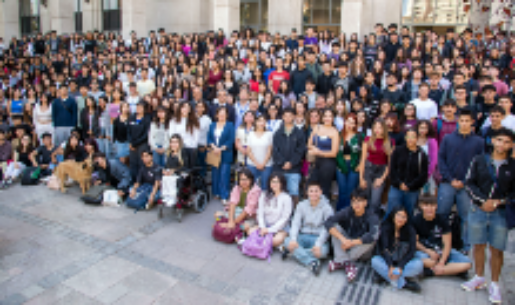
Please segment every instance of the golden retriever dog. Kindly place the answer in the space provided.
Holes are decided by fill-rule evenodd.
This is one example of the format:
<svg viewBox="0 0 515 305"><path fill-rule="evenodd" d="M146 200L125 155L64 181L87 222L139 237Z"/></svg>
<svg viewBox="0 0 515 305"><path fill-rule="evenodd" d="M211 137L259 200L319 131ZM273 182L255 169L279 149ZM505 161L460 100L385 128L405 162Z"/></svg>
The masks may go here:
<svg viewBox="0 0 515 305"><path fill-rule="evenodd" d="M93 169L93 165L92 161L88 158L83 162L77 162L73 160L68 160L60 163L55 170L55 174L59 180L61 193L66 193L65 184L68 177L73 180L79 183L81 190L84 195L89 189L91 182L92 173Z"/></svg>

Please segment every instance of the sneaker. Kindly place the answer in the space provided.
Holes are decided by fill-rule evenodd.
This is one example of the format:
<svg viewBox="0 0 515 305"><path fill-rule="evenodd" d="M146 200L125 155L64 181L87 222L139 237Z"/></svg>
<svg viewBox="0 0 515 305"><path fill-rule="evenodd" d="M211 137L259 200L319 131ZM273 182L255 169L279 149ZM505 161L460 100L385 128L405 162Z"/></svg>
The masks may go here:
<svg viewBox="0 0 515 305"><path fill-rule="evenodd" d="M381 275L374 271L373 276L373 283L379 285L385 282L385 280Z"/></svg>
<svg viewBox="0 0 515 305"><path fill-rule="evenodd" d="M485 279L483 278L481 278L476 275L470 280L462 284L461 287L466 291L473 291L481 289L486 288L487 285Z"/></svg>
<svg viewBox="0 0 515 305"><path fill-rule="evenodd" d="M318 261L314 261L316 262L311 263L310 268L314 275L317 276L320 274L321 266L320 262Z"/></svg>
<svg viewBox="0 0 515 305"><path fill-rule="evenodd" d="M413 281L407 280L403 288L404 289L408 290L412 292L419 293L421 290L421 288L419 284Z"/></svg>
<svg viewBox="0 0 515 305"><path fill-rule="evenodd" d="M502 296L498 284L492 283L491 282L489 289L489 301L492 303L496 304L500 304L502 301Z"/></svg>
<svg viewBox="0 0 515 305"><path fill-rule="evenodd" d="M337 270L344 269L344 267L345 263L340 263L333 261L335 260L330 260L328 264L328 269L330 273Z"/></svg>
<svg viewBox="0 0 515 305"><path fill-rule="evenodd" d="M469 271L467 271L457 274L457 277L465 281L467 281L469 279L468 272Z"/></svg>
<svg viewBox="0 0 515 305"><path fill-rule="evenodd" d="M433 277L434 275L434 273L432 269L428 268L424 268L423 273L424 277Z"/></svg>
<svg viewBox="0 0 515 305"><path fill-rule="evenodd" d="M358 274L358 268L351 262L346 262L345 269L345 270L347 277L349 283L354 281Z"/></svg>
<svg viewBox="0 0 515 305"><path fill-rule="evenodd" d="M289 252L287 248L282 245L281 245L278 249L281 254L281 256L282 260L286 260L289 254Z"/></svg>

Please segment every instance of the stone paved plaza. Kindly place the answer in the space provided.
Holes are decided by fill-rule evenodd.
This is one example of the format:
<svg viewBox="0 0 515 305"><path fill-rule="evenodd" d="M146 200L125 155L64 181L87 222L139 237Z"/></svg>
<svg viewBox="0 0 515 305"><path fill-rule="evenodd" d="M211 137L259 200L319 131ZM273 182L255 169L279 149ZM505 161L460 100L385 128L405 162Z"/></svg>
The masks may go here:
<svg viewBox="0 0 515 305"><path fill-rule="evenodd" d="M214 200L203 214L186 214L182 223L178 223L168 212L163 220L158 220L156 210L136 213L123 207L97 207L84 205L78 200L79 190L75 187L64 195L41 186L29 187L15 186L0 193L0 304L210 304L421 304L488 304L486 292L466 293L460 290L458 279L429 279L422 282L423 292L419 295L373 284L371 268L364 266L355 284L347 284L343 273L328 274L326 265L318 278L291 260L283 263L276 253L270 262L243 257L234 245L225 245L213 241L210 234L214 212L222 205ZM511 254L506 256L507 266L504 271L505 286L515 287L515 260ZM515 304L514 296L506 294L504 304Z"/></svg>

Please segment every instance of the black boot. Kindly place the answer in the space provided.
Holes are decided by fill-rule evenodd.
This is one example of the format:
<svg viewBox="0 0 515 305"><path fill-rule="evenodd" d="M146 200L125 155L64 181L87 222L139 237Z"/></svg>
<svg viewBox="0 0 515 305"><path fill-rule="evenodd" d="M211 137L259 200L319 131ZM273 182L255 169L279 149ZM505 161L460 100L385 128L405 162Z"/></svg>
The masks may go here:
<svg viewBox="0 0 515 305"><path fill-rule="evenodd" d="M419 293L421 290L421 288L419 284L413 281L407 280L406 279L406 283L403 288L412 292Z"/></svg>

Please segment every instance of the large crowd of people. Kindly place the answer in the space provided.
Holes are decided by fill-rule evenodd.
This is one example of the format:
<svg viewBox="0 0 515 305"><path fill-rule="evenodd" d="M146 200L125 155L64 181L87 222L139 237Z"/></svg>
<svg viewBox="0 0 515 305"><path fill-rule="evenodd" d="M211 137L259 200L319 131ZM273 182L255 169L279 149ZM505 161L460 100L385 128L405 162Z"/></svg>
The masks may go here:
<svg viewBox="0 0 515 305"><path fill-rule="evenodd" d="M508 233L515 223L515 163L512 152L515 126L515 39L502 33L476 36L468 29L461 34L449 29L444 35L429 30L414 33L407 27L377 25L367 37L307 29L303 36L293 29L288 37L249 29L225 35L224 31L189 34L169 34L163 29L140 38L134 31L130 37L100 32L59 36L54 32L5 41L0 37L0 156L3 189L27 175L51 180L54 170L64 162L93 161L93 185L110 184L128 206L150 209L162 200L163 179L197 168L205 178L210 171L211 193L226 207L215 215L225 229L241 228L242 232L236 239L240 245L254 233L273 236L273 245L286 260L290 255L318 275L323 259L329 258L328 271L343 270L351 282L359 272L356 260L370 261L378 277L398 288L421 291L415 277L458 276L464 278L463 289L470 291L488 288L490 302L501 303L499 280ZM487 284L485 269L487 247L490 252L491 282Z"/></svg>

